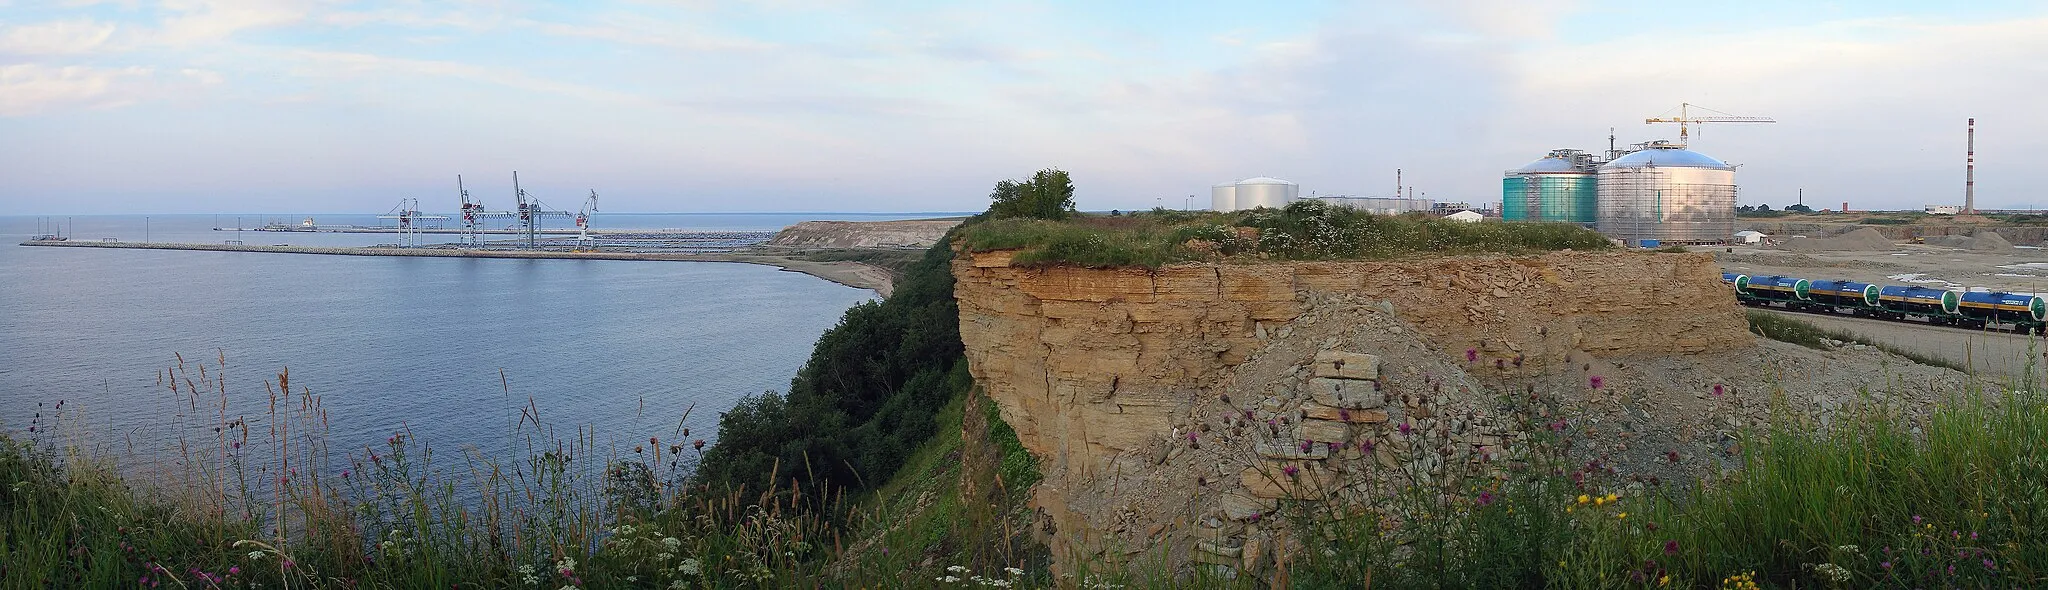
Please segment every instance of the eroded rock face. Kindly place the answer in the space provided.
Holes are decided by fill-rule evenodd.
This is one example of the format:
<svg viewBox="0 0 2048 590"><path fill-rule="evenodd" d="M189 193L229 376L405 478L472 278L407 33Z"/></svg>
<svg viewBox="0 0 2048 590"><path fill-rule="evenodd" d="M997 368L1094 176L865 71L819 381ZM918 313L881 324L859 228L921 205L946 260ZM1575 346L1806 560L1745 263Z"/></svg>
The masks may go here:
<svg viewBox="0 0 2048 590"><path fill-rule="evenodd" d="M1181 265L1154 270L1012 267L1006 251L964 255L953 263L969 368L1046 472L1033 501L1050 522L1041 527L1057 559L1112 559L1163 548L1178 562L1249 565L1272 556L1278 532L1258 527L1281 498L1340 499L1370 494L1372 465L1427 473L1490 443L1495 448L1518 433L1459 395L1479 400L1473 378L1562 372L1591 359L1707 353L1753 347L1744 319L1708 254L1564 253L1527 257L1455 257L1413 261ZM1413 452L1422 437L1443 448L1464 451L1447 455Z"/></svg>

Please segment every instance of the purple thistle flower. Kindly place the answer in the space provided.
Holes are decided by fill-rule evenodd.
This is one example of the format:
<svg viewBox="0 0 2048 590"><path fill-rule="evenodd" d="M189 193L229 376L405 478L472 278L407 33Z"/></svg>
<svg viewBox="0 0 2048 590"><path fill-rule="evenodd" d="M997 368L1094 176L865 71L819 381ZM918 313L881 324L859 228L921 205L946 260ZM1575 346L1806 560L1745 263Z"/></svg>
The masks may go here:
<svg viewBox="0 0 2048 590"><path fill-rule="evenodd" d="M1997 569L1995 562L1991 559L1987 558L1983 560L1983 564L1986 569L1993 570Z"/></svg>
<svg viewBox="0 0 2048 590"><path fill-rule="evenodd" d="M1667 540L1663 547L1664 553L1668 556L1675 556L1679 550L1679 543L1675 540Z"/></svg>
<svg viewBox="0 0 2048 590"><path fill-rule="evenodd" d="M1186 434L1187 439L1191 442L1196 442L1198 435L1198 433L1192 431Z"/></svg>
<svg viewBox="0 0 2048 590"><path fill-rule="evenodd" d="M1553 432L1561 432L1567 428L1567 424L1565 420L1561 419L1550 424L1549 427Z"/></svg>
<svg viewBox="0 0 2048 590"><path fill-rule="evenodd" d="M344 479L349 478L351 474L351 470L344 469L341 475Z"/></svg>
<svg viewBox="0 0 2048 590"><path fill-rule="evenodd" d="M1340 420L1345 421L1349 421L1351 417L1350 413L1348 409L1340 409L1339 414Z"/></svg>
<svg viewBox="0 0 2048 590"><path fill-rule="evenodd" d="M1712 390L1712 394L1715 396L1722 396L1725 390L1723 385L1718 383L1713 385Z"/></svg>
<svg viewBox="0 0 2048 590"><path fill-rule="evenodd" d="M1332 441L1327 443L1327 447L1329 451L1334 452L1340 449L1342 445L1340 443Z"/></svg>
<svg viewBox="0 0 2048 590"><path fill-rule="evenodd" d="M1370 453L1375 449L1375 443L1370 440L1364 440L1359 443L1359 446L1362 451Z"/></svg>
<svg viewBox="0 0 2048 590"><path fill-rule="evenodd" d="M1483 492L1479 494L1477 501L1480 506L1487 506L1493 503L1495 499L1491 492Z"/></svg>
<svg viewBox="0 0 2048 590"><path fill-rule="evenodd" d="M1313 444L1313 441L1303 440L1298 446L1301 452L1306 453L1309 451Z"/></svg>
<svg viewBox="0 0 2048 590"><path fill-rule="evenodd" d="M1920 524L1922 521L1922 517L1919 515L1914 515L1910 518L1914 524Z"/></svg>
<svg viewBox="0 0 2048 590"><path fill-rule="evenodd" d="M1598 375L1594 375L1589 378L1590 388L1595 390L1602 389L1604 385L1604 378Z"/></svg>
<svg viewBox="0 0 2048 590"><path fill-rule="evenodd" d="M1504 359L1496 359L1495 364L1497 369L1504 369L1506 362Z"/></svg>
<svg viewBox="0 0 2048 590"><path fill-rule="evenodd" d="M1885 561L1880 564L1882 569L1886 570L1890 570L1894 567L1890 561Z"/></svg>
<svg viewBox="0 0 2048 590"><path fill-rule="evenodd" d="M1478 356L1478 352L1474 349L1468 349L1465 353L1466 358L1468 362L1476 362Z"/></svg>
<svg viewBox="0 0 2048 590"><path fill-rule="evenodd" d="M1283 467L1283 473L1290 477L1296 476L1299 472L1299 468L1293 465L1287 465Z"/></svg>
<svg viewBox="0 0 2048 590"><path fill-rule="evenodd" d="M1407 422L1402 422L1398 427L1398 431L1404 435L1406 435L1410 433L1412 429L1411 425Z"/></svg>

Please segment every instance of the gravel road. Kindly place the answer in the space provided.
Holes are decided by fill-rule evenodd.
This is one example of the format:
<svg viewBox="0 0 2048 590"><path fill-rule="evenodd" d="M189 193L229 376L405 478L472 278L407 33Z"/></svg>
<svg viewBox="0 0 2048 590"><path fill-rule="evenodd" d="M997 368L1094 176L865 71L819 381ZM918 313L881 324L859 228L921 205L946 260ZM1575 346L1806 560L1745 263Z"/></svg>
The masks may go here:
<svg viewBox="0 0 2048 590"><path fill-rule="evenodd" d="M1849 332L1867 340L1905 351L1943 359L1972 368L1974 373L1997 380L2008 377L2017 379L2029 369L2028 360L2033 360L2031 369L2038 378L2043 374L2043 355L2048 353L2048 340L2006 332L1980 331L1860 318L1768 310L1785 316L1803 320L1825 329Z"/></svg>

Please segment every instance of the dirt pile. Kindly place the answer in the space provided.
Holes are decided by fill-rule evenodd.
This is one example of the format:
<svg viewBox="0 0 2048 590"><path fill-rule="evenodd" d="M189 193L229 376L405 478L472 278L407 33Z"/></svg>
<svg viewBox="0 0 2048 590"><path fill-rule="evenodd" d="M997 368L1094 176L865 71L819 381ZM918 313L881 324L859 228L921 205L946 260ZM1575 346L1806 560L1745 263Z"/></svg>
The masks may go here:
<svg viewBox="0 0 2048 590"><path fill-rule="evenodd" d="M2014 250L2014 246L1997 232L1980 228L1970 240L1969 249L1977 251L1992 252L2006 252Z"/></svg>
<svg viewBox="0 0 2048 590"><path fill-rule="evenodd" d="M808 248L929 248L945 235L947 231L961 222L957 219L947 220L922 220L867 222L825 221L807 221L785 228L766 244L772 246Z"/></svg>
<svg viewBox="0 0 2048 590"><path fill-rule="evenodd" d="M1790 238L1785 241L1783 248L1790 251L1801 252L1857 251L1882 251L1895 249L1893 242L1875 229L1869 228L1859 228L1834 237L1822 238Z"/></svg>

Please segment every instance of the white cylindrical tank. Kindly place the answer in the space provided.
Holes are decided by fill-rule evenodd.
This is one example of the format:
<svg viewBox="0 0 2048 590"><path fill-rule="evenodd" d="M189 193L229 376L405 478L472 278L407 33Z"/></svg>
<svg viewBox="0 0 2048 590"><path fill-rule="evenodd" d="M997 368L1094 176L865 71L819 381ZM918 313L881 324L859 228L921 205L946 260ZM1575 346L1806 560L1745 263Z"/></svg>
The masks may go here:
<svg viewBox="0 0 2048 590"><path fill-rule="evenodd" d="M1236 202L1236 183L1223 183L1212 186L1212 211L1221 212L1228 212L1237 210Z"/></svg>
<svg viewBox="0 0 2048 590"><path fill-rule="evenodd" d="M1726 240L1734 231L1737 190L1734 167L1703 154L1675 147L1655 146L1614 160L1598 168L1596 230L1632 244L1647 240L1670 242L1708 242Z"/></svg>
<svg viewBox="0 0 2048 590"><path fill-rule="evenodd" d="M1282 208L1300 196L1298 186L1293 182L1267 177L1256 177L1239 181L1234 188L1235 208L1241 210L1261 207Z"/></svg>

